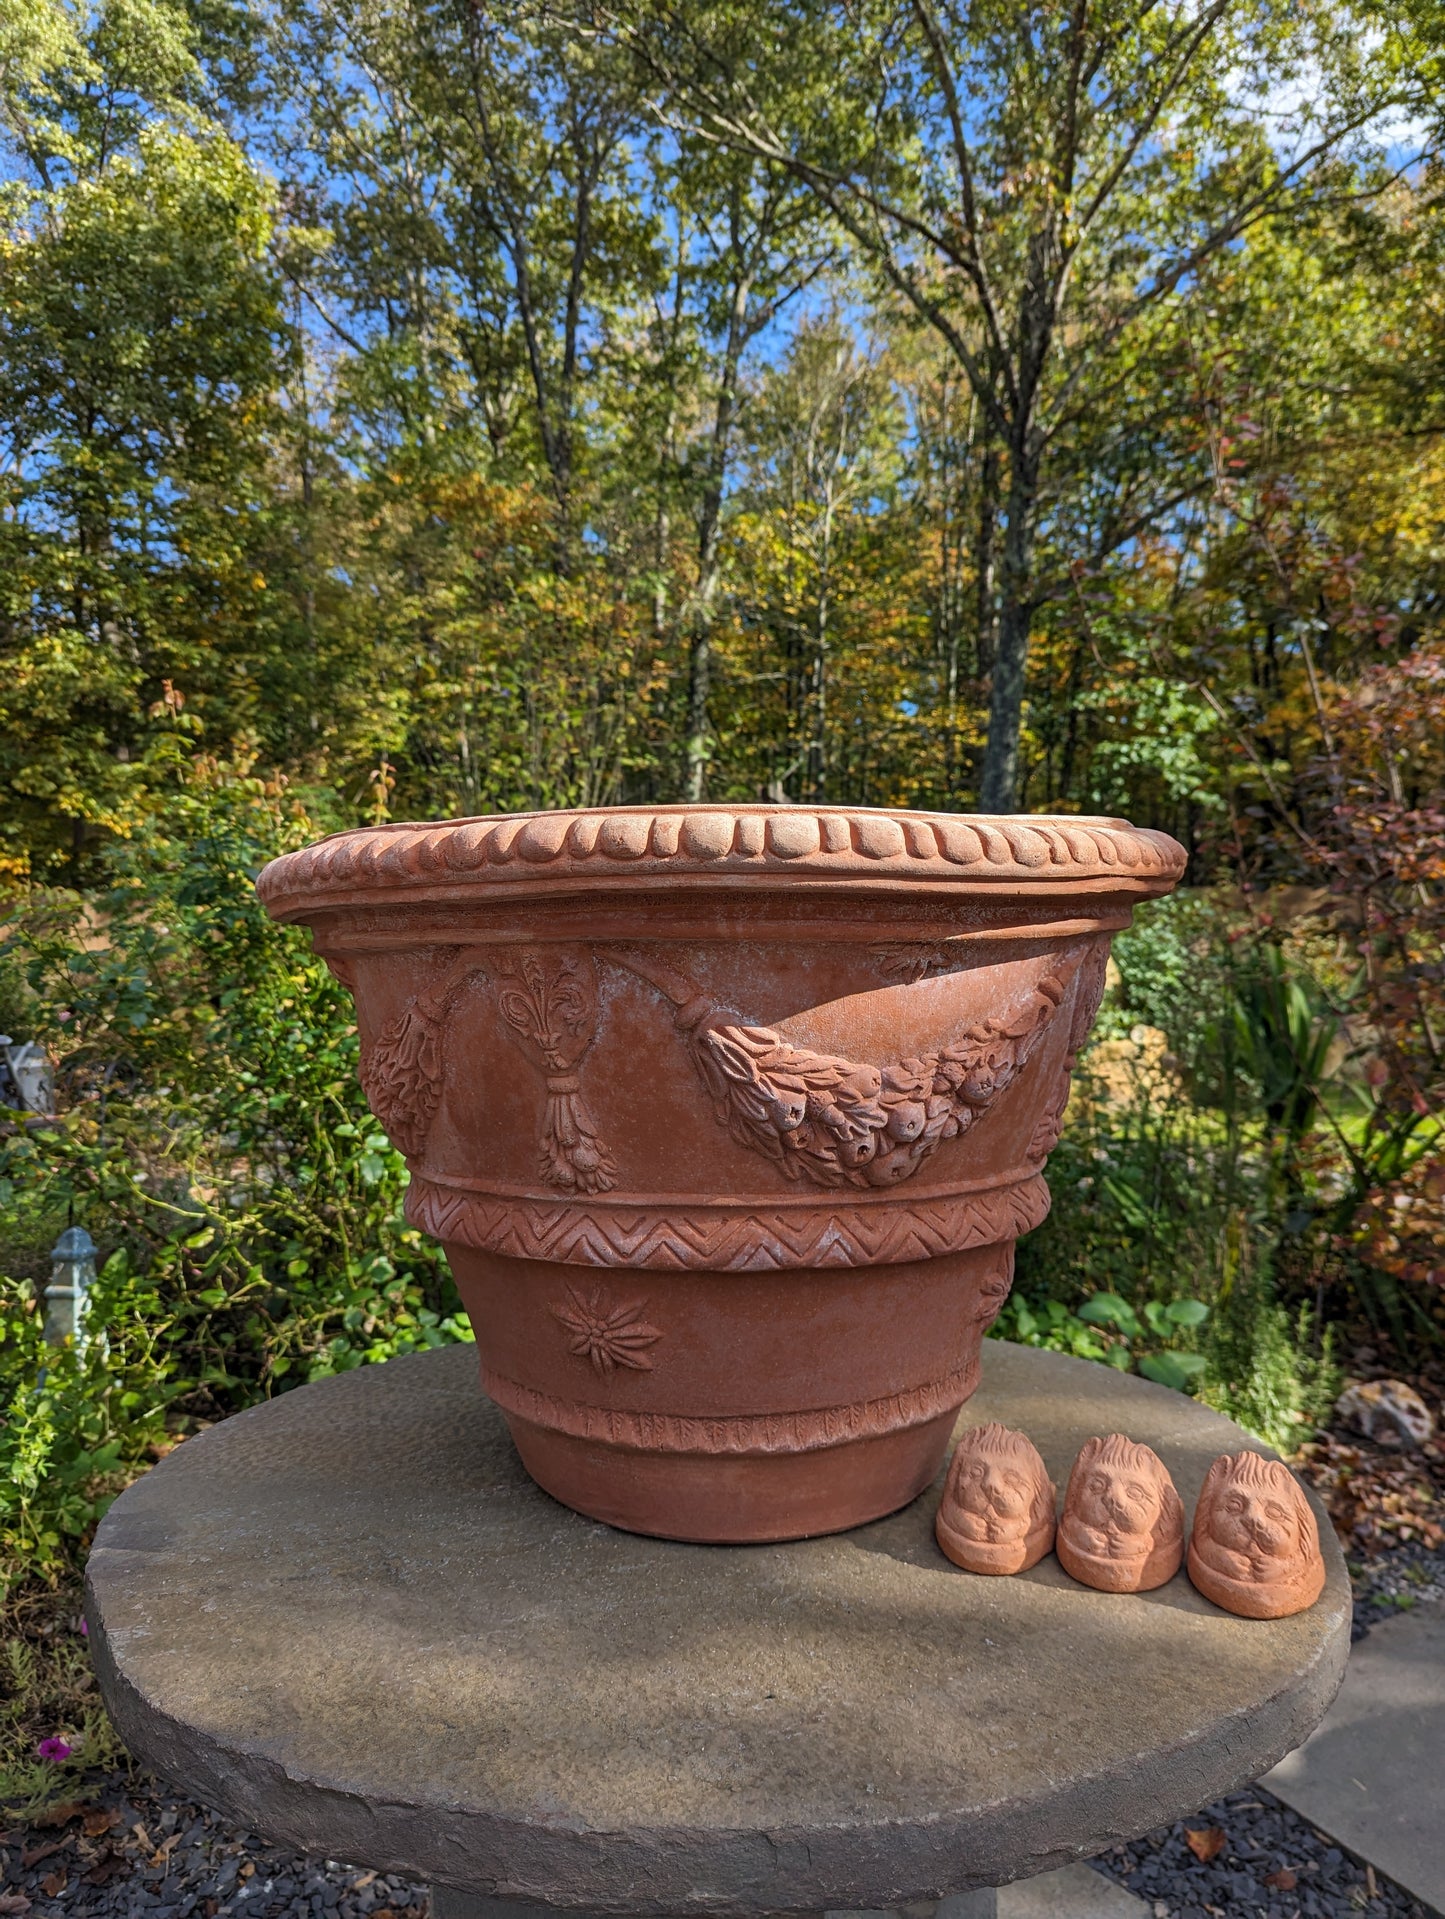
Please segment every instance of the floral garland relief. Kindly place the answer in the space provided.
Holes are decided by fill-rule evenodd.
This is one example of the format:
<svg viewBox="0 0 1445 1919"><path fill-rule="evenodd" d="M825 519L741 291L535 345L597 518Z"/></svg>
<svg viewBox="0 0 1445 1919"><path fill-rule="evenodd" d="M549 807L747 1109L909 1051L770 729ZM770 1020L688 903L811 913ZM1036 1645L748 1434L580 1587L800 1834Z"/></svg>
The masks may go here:
<svg viewBox="0 0 1445 1919"><path fill-rule="evenodd" d="M1084 973L1071 1026L1066 1074L1096 1012L1104 981L1107 942L1081 939L1063 950L1016 1014L975 1024L957 1043L938 1052L879 1066L795 1047L777 1030L733 1022L687 978L664 962L622 949L604 954L662 991L718 1118L738 1143L769 1158L786 1178L825 1187L884 1187L907 1180L945 1141L965 1134L1026 1068L1081 968ZM551 1186L588 1195L613 1187L614 1166L582 1096L579 1069L598 1025L595 963L589 953L559 946L492 949L484 966L473 951L464 953L365 1050L359 1076L373 1111L404 1154L420 1156L441 1099L446 1019L460 987L473 975L492 977L507 1033L545 1080L546 1102L539 1134L539 1173ZM1056 1139L1068 1090L1067 1076L1030 1142L1029 1158L1040 1161Z"/></svg>
<svg viewBox="0 0 1445 1919"><path fill-rule="evenodd" d="M672 967L632 953L611 956L656 986L674 1004L676 1025L686 1038L693 1063L721 1121L738 1143L770 1158L787 1178L825 1186L894 1186L914 1174L944 1141L963 1135L1017 1078L1037 1048L1091 947L1082 940L1064 949L1018 1014L977 1024L950 1048L879 1067L795 1047L775 1029L730 1023Z"/></svg>

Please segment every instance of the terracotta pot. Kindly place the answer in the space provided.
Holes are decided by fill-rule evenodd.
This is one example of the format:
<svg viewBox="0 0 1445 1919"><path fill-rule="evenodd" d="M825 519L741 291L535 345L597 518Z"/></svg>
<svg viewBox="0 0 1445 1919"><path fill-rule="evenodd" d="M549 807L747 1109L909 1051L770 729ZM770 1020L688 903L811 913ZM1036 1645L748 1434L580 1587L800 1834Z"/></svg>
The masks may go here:
<svg viewBox="0 0 1445 1919"><path fill-rule="evenodd" d="M831 808L682 806L565 812L350 831L271 863L257 888L273 916L310 925L317 949L356 996L366 1095L412 1170L407 1216L443 1241L477 1335L483 1385L504 1413L526 1467L547 1491L587 1514L642 1533L732 1542L809 1536L858 1524L906 1504L936 1473L957 1411L977 1382L981 1339L1011 1285L1014 1240L1048 1211L1043 1163L1058 1134L1072 1063L1101 999L1109 941L1138 901L1170 891L1185 863L1174 840L1117 821L949 816Z"/></svg>

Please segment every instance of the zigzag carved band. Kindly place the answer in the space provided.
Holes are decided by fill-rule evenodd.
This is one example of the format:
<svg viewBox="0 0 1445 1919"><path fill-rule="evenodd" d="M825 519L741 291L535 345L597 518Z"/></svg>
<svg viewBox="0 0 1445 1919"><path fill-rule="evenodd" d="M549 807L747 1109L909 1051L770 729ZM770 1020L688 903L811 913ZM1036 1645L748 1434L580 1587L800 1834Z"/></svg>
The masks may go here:
<svg viewBox="0 0 1445 1919"><path fill-rule="evenodd" d="M767 1414L703 1417L604 1408L547 1395L481 1367L482 1387L502 1411L544 1429L595 1442L641 1451L718 1455L796 1453L841 1445L922 1424L955 1411L976 1388L980 1367L977 1359L935 1381L891 1395L847 1405Z"/></svg>
<svg viewBox="0 0 1445 1919"><path fill-rule="evenodd" d="M724 1208L635 1206L576 1200L552 1202L498 1197L451 1188L416 1174L408 1190L405 1211L411 1223L448 1244L521 1257L594 1267L755 1272L801 1268L868 1266L926 1259L1011 1239L1041 1224L1051 1200L1043 1175L1035 1173L1011 1185L945 1198L851 1206L844 1202L807 1208L761 1208L746 1213Z"/></svg>

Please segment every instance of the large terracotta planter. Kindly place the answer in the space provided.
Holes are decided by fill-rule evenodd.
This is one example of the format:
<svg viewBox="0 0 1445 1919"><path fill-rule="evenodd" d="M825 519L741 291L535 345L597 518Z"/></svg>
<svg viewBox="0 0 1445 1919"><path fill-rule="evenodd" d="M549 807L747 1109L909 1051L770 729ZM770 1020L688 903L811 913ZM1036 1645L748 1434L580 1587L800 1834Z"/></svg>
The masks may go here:
<svg viewBox="0 0 1445 1919"><path fill-rule="evenodd" d="M356 996L367 1098L412 1169L407 1216L443 1241L477 1336L483 1387L503 1411L526 1468L547 1491L584 1513L636 1531L695 1540L744 1541L808 1536L865 1522L911 1500L936 1473L954 1417L977 1383L981 1340L1010 1289L1015 1239L1048 1211L1043 1164L1058 1135L1073 1060L1097 1013L1110 939L1138 901L1170 891L1185 861L1173 839L1112 820L970 817L830 808L679 806L564 812L352 831L271 863L257 887L273 917L310 925L317 949Z"/></svg>

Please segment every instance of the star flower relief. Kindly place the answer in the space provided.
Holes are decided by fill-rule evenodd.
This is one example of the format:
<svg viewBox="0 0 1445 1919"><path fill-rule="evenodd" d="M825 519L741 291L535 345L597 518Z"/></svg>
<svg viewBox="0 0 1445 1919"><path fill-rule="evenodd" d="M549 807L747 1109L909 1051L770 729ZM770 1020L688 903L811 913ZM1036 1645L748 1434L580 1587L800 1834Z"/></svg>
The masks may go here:
<svg viewBox="0 0 1445 1919"><path fill-rule="evenodd" d="M552 1307L553 1315L570 1335L569 1352L590 1362L598 1373L607 1374L619 1367L634 1370L651 1370L654 1364L646 1349L655 1344L662 1334L641 1318L646 1302L607 1304L596 1289L585 1298L569 1286L567 1305Z"/></svg>

